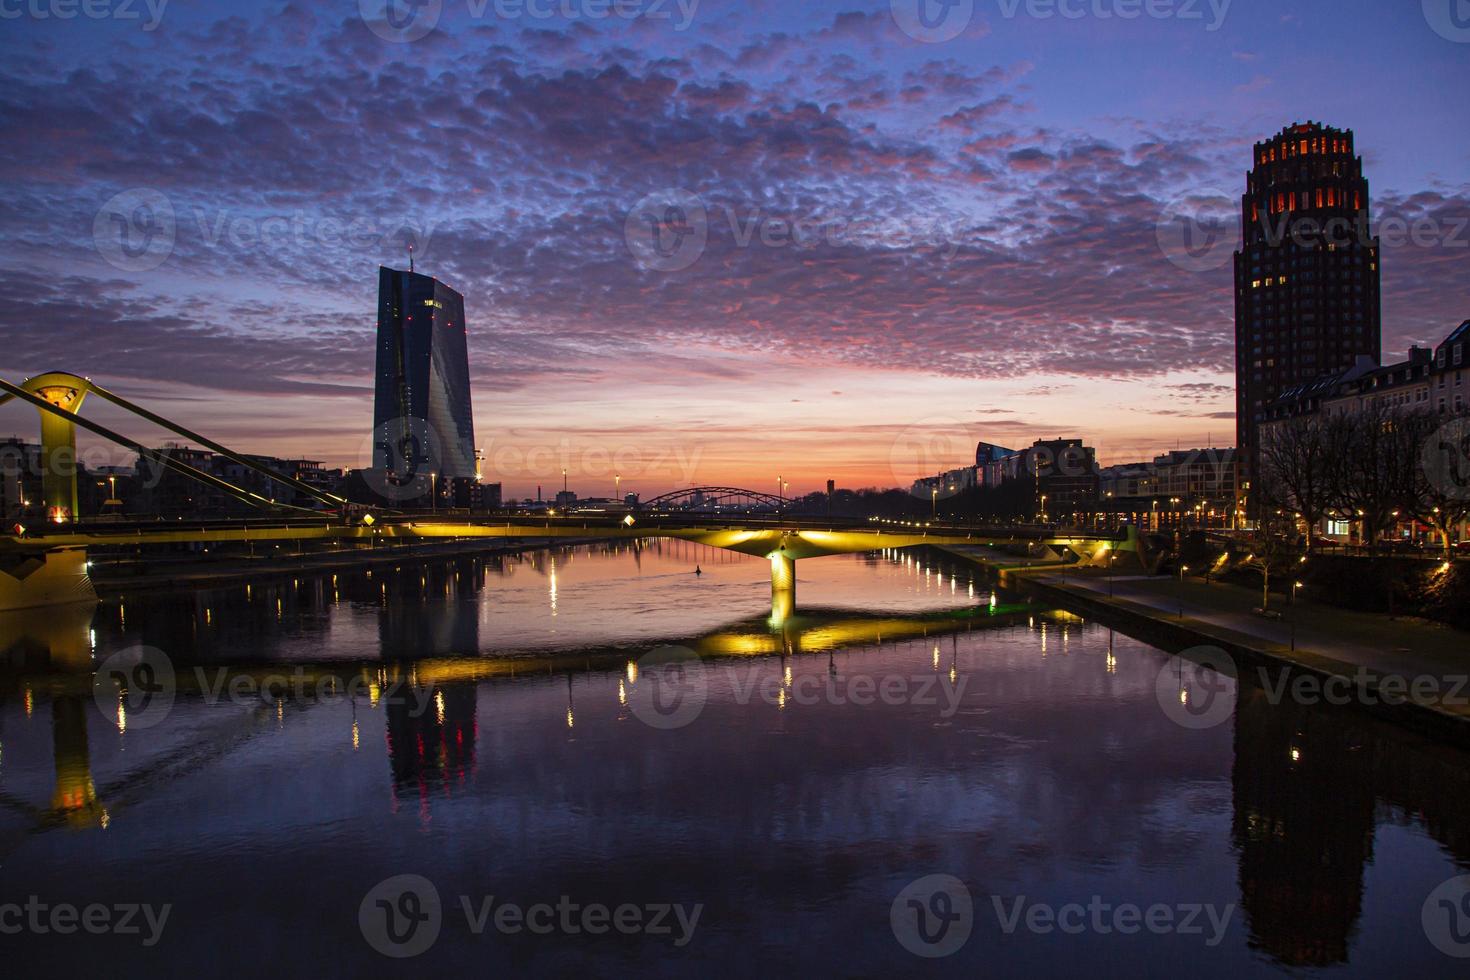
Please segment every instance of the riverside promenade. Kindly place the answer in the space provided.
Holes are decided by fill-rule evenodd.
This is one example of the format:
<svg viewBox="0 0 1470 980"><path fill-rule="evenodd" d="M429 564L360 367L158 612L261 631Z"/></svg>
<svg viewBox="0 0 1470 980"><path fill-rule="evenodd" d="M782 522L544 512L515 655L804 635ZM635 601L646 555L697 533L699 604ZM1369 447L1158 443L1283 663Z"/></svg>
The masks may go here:
<svg viewBox="0 0 1470 980"><path fill-rule="evenodd" d="M1273 593L1270 606L1281 618L1269 618L1254 611L1262 601L1259 589L1177 575L1108 574L1104 569L1020 561L958 548L949 550L1000 572L1004 583L1059 603L1137 626L1174 647L1217 646L1233 656L1242 678L1298 679L1305 674L1315 677L1308 689L1338 691L1337 702L1355 705L1437 736L1470 745L1470 633L1421 619L1355 611L1314 601L1304 588L1294 602Z"/></svg>

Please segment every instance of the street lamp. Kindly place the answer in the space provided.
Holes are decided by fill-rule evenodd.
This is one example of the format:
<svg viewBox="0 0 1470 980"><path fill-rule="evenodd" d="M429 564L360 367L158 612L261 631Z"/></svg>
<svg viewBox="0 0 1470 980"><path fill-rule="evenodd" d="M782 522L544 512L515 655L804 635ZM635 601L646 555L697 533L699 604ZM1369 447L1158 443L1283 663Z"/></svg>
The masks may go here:
<svg viewBox="0 0 1470 980"><path fill-rule="evenodd" d="M1184 617L1183 588L1184 578L1189 569L1188 565L1182 565L1180 569L1178 597L1179 611L1179 619L1182 621Z"/></svg>
<svg viewBox="0 0 1470 980"><path fill-rule="evenodd" d="M620 474L615 474L615 501L621 502L620 485Z"/></svg>
<svg viewBox="0 0 1470 980"><path fill-rule="evenodd" d="M938 490L937 486L931 487L931 517L937 517L937 498Z"/></svg>
<svg viewBox="0 0 1470 980"><path fill-rule="evenodd" d="M1298 590L1304 587L1304 583L1298 581L1294 581L1292 587L1290 609L1290 649L1295 652L1296 646L1295 623L1296 594Z"/></svg>

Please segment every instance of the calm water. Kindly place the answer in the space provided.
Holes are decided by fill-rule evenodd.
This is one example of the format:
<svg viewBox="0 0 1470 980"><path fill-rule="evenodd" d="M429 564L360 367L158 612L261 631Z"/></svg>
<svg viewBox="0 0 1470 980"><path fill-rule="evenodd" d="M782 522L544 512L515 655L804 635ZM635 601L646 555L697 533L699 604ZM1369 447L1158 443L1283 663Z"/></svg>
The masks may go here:
<svg viewBox="0 0 1470 980"><path fill-rule="evenodd" d="M1242 686L1220 724L1198 730L1177 725L1157 682L1169 654L1097 624L997 595L966 566L936 554L829 558L799 564L799 612L773 617L766 563L678 543L433 562L104 603L95 611L0 619L0 929L6 903L170 909L160 931L138 914L141 935L0 934L7 969L56 975L374 975L385 971L561 974L976 975L1463 975L1466 965L1432 946L1422 918L1429 893L1470 864L1470 767L1465 756L1343 710L1270 706L1261 690ZM126 700L91 671L140 643L164 651L175 676L154 700ZM952 875L970 895L972 915L938 942L969 938L949 957L923 960L909 952L922 910L930 938L958 906L925 884L917 912L899 894L926 875ZM537 903L577 907L550 935L510 930ZM1120 934L1125 906L1164 906L1176 925ZM596 906L625 910L626 933L579 915ZM372 947L396 939L428 947L397 963ZM1082 929L1046 930L1048 908ZM634 918L668 932L632 932Z"/></svg>

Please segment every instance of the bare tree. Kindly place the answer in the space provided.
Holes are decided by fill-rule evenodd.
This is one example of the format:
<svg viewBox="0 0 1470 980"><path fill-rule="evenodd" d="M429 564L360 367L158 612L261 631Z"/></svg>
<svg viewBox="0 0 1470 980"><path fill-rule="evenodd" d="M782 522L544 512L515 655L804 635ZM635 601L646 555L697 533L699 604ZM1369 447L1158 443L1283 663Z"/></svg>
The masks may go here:
<svg viewBox="0 0 1470 980"><path fill-rule="evenodd" d="M1320 414L1298 416L1274 425L1262 432L1260 454L1263 488L1267 500L1296 515L1306 526L1306 548L1311 551L1318 524L1333 510L1334 490L1332 455L1340 440L1332 421Z"/></svg>
<svg viewBox="0 0 1470 980"><path fill-rule="evenodd" d="M1440 538L1446 559L1453 557L1451 531L1470 517L1470 408L1450 414L1441 414L1425 409L1413 413L1404 419L1420 452L1414 468L1415 479L1409 507L1418 520L1435 528Z"/></svg>
<svg viewBox="0 0 1470 980"><path fill-rule="evenodd" d="M1287 519L1284 514L1268 507L1260 522L1257 534L1252 539L1251 550L1242 563L1241 567L1256 570L1261 574L1262 595L1261 610L1270 609L1270 590L1272 578L1290 574L1296 565L1300 563L1301 557L1292 540L1292 531L1295 522Z"/></svg>
<svg viewBox="0 0 1470 980"><path fill-rule="evenodd" d="M1329 473L1333 496L1338 510L1362 522L1365 545L1374 546L1383 532L1394 526L1402 510L1412 498L1418 452L1411 428L1403 423L1401 414L1380 403L1371 403L1353 411L1328 417L1329 436L1333 444L1329 459Z"/></svg>

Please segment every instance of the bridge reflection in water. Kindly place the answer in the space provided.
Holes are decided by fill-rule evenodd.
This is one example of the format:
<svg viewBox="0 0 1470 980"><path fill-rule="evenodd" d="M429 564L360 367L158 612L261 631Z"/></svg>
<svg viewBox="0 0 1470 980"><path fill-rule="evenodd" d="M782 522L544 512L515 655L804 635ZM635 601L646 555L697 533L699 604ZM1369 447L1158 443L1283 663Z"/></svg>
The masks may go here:
<svg viewBox="0 0 1470 980"><path fill-rule="evenodd" d="M1239 900L1252 947L1282 964L1309 969L1346 963L1364 916L1365 873L1375 857L1375 840L1385 827L1413 824L1463 867L1470 866L1470 767L1463 752L1427 742L1392 725L1343 709L1269 703L1264 691L1248 683L1240 686L1233 718L1230 843L1234 847ZM447 656L453 650L479 650L480 623L465 611L435 626L424 611L392 602L382 612L379 637L387 648L421 645L435 654L416 662L302 663L306 678L364 679L375 695L352 712L353 740L371 738L370 719L386 739L386 778L393 802L430 821L436 805L473 790L479 768L492 765L496 742L487 741L487 700L500 685L564 683L569 738L575 730L576 698L611 697L636 680L635 656L626 649L507 657ZM67 829L100 828L127 817L129 807L215 763L227 760L252 738L289 727L316 707L310 699L246 712L206 712L194 704L195 735L185 745L140 758L106 778L94 780L91 753L118 734L117 719L100 711L92 698L91 610L0 618L0 714L6 761L19 737L50 731L55 781L47 798L17 796L0 774L0 806L23 821L21 837ZM877 615L813 608L782 618L751 617L679 641L705 658L791 658L917 642L942 649L987 626L1043 629L1047 613L984 601L975 606L914 615ZM292 615L304 622L352 591L368 602L390 587L377 579L334 583L329 576L296 591ZM214 613L246 619L246 629L285 632L297 627L271 596L248 605ZM203 694L188 670L179 671L181 715ZM446 563L424 583L452 582L459 563ZM254 664L231 671L258 677L284 665ZM1079 628L1066 614L1050 621L1064 635ZM44 729L19 728L14 718L20 712ZM0 843L0 859L18 844L10 835ZM174 624L181 642L190 629Z"/></svg>

